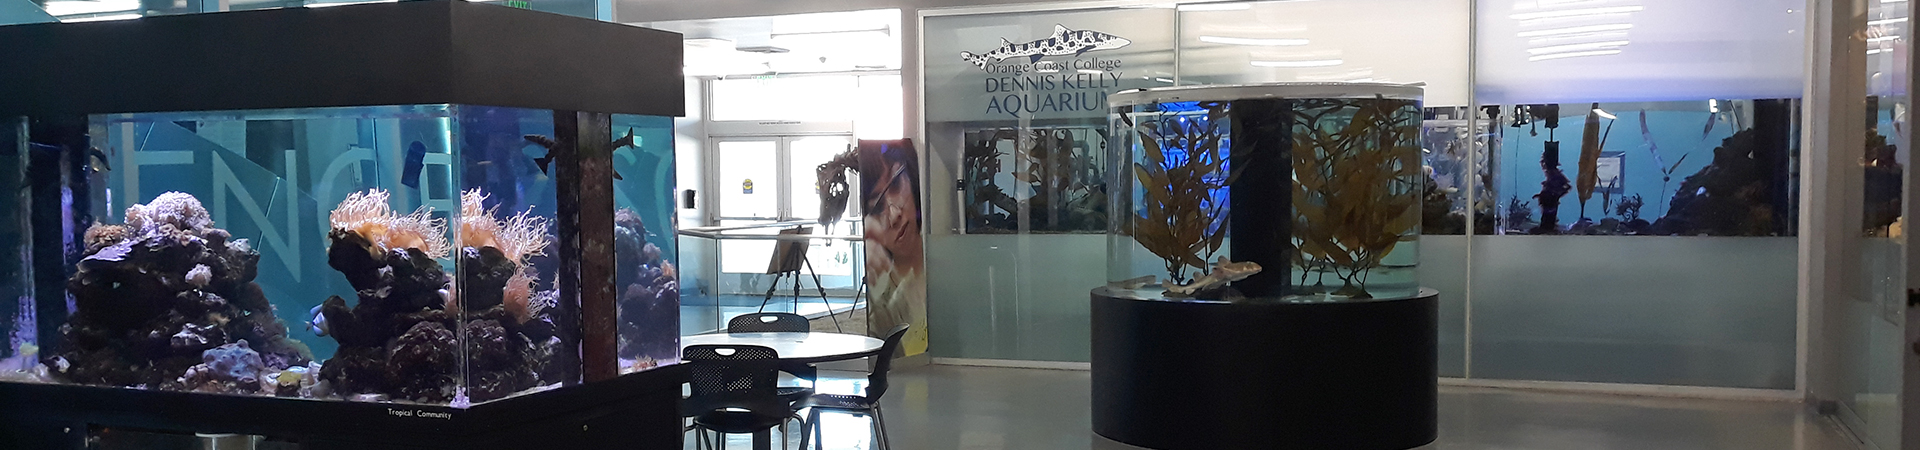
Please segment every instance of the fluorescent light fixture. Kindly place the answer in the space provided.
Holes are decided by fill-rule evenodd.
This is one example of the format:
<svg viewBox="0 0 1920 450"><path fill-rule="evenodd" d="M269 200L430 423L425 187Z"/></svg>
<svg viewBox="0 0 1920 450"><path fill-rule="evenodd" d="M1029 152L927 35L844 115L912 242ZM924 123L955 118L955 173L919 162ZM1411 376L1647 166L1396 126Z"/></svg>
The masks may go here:
<svg viewBox="0 0 1920 450"><path fill-rule="evenodd" d="M1177 7L1177 5L1172 3L1160 3L1156 4L1141 4L1118 6L1122 9L1173 9Z"/></svg>
<svg viewBox="0 0 1920 450"><path fill-rule="evenodd" d="M61 22L66 23L88 22L109 21L136 19L144 17L138 13L124 13L122 14L116 14L74 18L66 18L60 19Z"/></svg>
<svg viewBox="0 0 1920 450"><path fill-rule="evenodd" d="M1567 27L1527 31L1523 31L1517 34L1518 37L1534 37L1589 33L1593 33L1615 31L1622 31L1631 29L1634 25L1626 23L1620 23L1618 24L1607 24Z"/></svg>
<svg viewBox="0 0 1920 450"><path fill-rule="evenodd" d="M1174 83L1174 80L1167 78L1155 78L1154 81L1171 84Z"/></svg>
<svg viewBox="0 0 1920 450"><path fill-rule="evenodd" d="M1060 70L1056 68L1048 68L1046 69L1038 69L1034 71L1037 73L1058 73Z"/></svg>
<svg viewBox="0 0 1920 450"><path fill-rule="evenodd" d="M363 4L382 3L393 3L398 1L396 0L374 0L372 1L355 1L328 3L310 3L303 6L309 8L321 8L342 6Z"/></svg>
<svg viewBox="0 0 1920 450"><path fill-rule="evenodd" d="M1523 21L1531 20L1613 14L1622 14L1643 11L1644 6L1629 6L1600 7L1549 11L1543 11L1512 14L1510 18Z"/></svg>
<svg viewBox="0 0 1920 450"><path fill-rule="evenodd" d="M1880 42L1893 40L1901 38L1896 35L1888 35L1884 36L1870 38L1865 41L1868 42Z"/></svg>
<svg viewBox="0 0 1920 450"><path fill-rule="evenodd" d="M1335 66L1343 64L1345 60L1339 59L1325 59L1323 60L1272 61L1252 61L1251 65L1258 67L1289 68L1326 67Z"/></svg>
<svg viewBox="0 0 1920 450"><path fill-rule="evenodd" d="M1235 11L1251 9L1251 4L1247 3L1200 3L1196 4L1182 4L1178 5L1177 10L1183 12L1208 11Z"/></svg>
<svg viewBox="0 0 1920 450"><path fill-rule="evenodd" d="M771 37L794 36L823 35L856 34L878 34L884 36L890 36L892 28L888 25L883 27L868 29L844 30L798 31L800 32L777 32L768 34Z"/></svg>
<svg viewBox="0 0 1920 450"><path fill-rule="evenodd" d="M1908 17L1894 17L1896 18L1881 19L1868 21L1868 25L1887 25L1901 23L1907 21Z"/></svg>
<svg viewBox="0 0 1920 450"><path fill-rule="evenodd" d="M1356 79L1345 80L1345 82L1354 83L1358 83L1375 82L1379 80L1372 78L1360 78Z"/></svg>
<svg viewBox="0 0 1920 450"><path fill-rule="evenodd" d="M1089 74L1096 75L1106 73L1100 70L1084 69L1080 69L1076 72L1083 74Z"/></svg>
<svg viewBox="0 0 1920 450"><path fill-rule="evenodd" d="M1888 51L1887 49L1870 49L1865 53L1868 55L1872 55L1884 53Z"/></svg>
<svg viewBox="0 0 1920 450"><path fill-rule="evenodd" d="M1220 44L1250 46L1293 46L1308 45L1309 39L1285 38L1250 38L1215 36L1200 36L1199 40L1203 42Z"/></svg>
<svg viewBox="0 0 1920 450"><path fill-rule="evenodd" d="M1559 53L1573 51L1591 50L1622 47L1628 45L1631 41L1623 40L1609 41L1559 45L1533 48L1526 50L1531 54L1540 54Z"/></svg>
<svg viewBox="0 0 1920 450"><path fill-rule="evenodd" d="M1606 111L1600 108L1594 108L1592 111L1599 116L1611 120L1618 120L1617 116Z"/></svg>
<svg viewBox="0 0 1920 450"><path fill-rule="evenodd" d="M140 0L101 0L97 1L50 1L44 4L44 11L53 16L64 16L118 12L132 12L140 8Z"/></svg>
<svg viewBox="0 0 1920 450"><path fill-rule="evenodd" d="M1570 58L1580 57L1613 55L1623 52L1618 49L1612 49L1608 50L1601 50L1576 52L1560 53L1529 56L1528 61L1539 61Z"/></svg>

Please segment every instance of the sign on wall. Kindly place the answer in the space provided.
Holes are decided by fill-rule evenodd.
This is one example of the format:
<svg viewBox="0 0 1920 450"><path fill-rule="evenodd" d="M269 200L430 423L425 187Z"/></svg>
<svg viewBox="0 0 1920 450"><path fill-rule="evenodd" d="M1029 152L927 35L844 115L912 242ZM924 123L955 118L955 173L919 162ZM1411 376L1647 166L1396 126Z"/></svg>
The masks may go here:
<svg viewBox="0 0 1920 450"><path fill-rule="evenodd" d="M1172 57L1171 10L1143 9L1005 15L984 15L928 18L926 24L926 93L929 122L937 122L1105 117L1107 95L1122 90L1172 85Z"/></svg>

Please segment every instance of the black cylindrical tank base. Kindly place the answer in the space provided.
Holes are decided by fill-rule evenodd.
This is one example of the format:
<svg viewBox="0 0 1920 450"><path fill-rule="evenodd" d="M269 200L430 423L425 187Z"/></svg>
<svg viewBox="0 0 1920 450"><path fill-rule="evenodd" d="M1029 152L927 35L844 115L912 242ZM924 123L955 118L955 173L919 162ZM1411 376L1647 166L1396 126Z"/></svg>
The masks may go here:
<svg viewBox="0 0 1920 450"><path fill-rule="evenodd" d="M1294 449L1401 450L1432 443L1437 434L1437 291L1422 288L1415 297L1319 303L1187 302L1114 298L1101 289L1092 292L1092 420L1095 433L1126 444L1164 450L1195 449Z"/></svg>

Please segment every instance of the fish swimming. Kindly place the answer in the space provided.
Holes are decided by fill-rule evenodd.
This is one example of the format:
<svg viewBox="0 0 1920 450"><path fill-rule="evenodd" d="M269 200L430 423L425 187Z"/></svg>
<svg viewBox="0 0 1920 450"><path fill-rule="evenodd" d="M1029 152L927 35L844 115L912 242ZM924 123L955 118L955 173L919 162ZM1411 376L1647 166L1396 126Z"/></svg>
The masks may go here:
<svg viewBox="0 0 1920 450"><path fill-rule="evenodd" d="M1131 44L1130 40L1106 33L1089 30L1073 30L1057 23L1053 34L1046 38L1024 43L1014 43L1002 37L1003 45L984 54L975 54L971 52L960 52L963 59L984 69L990 64L1013 58L1025 57L1029 58L1029 63L1036 63L1047 56L1078 56L1090 51L1111 50L1125 47Z"/></svg>

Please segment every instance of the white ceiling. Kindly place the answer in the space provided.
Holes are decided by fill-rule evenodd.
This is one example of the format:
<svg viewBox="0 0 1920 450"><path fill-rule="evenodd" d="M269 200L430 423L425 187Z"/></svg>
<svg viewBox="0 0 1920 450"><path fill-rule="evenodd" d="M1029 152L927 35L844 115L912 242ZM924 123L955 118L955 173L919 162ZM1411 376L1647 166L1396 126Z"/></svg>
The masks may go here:
<svg viewBox="0 0 1920 450"><path fill-rule="evenodd" d="M773 16L634 23L640 26L682 33L687 41L686 72L690 75L752 75L774 73L834 72L864 70L897 70L900 66L900 10L888 9L861 11Z"/></svg>

